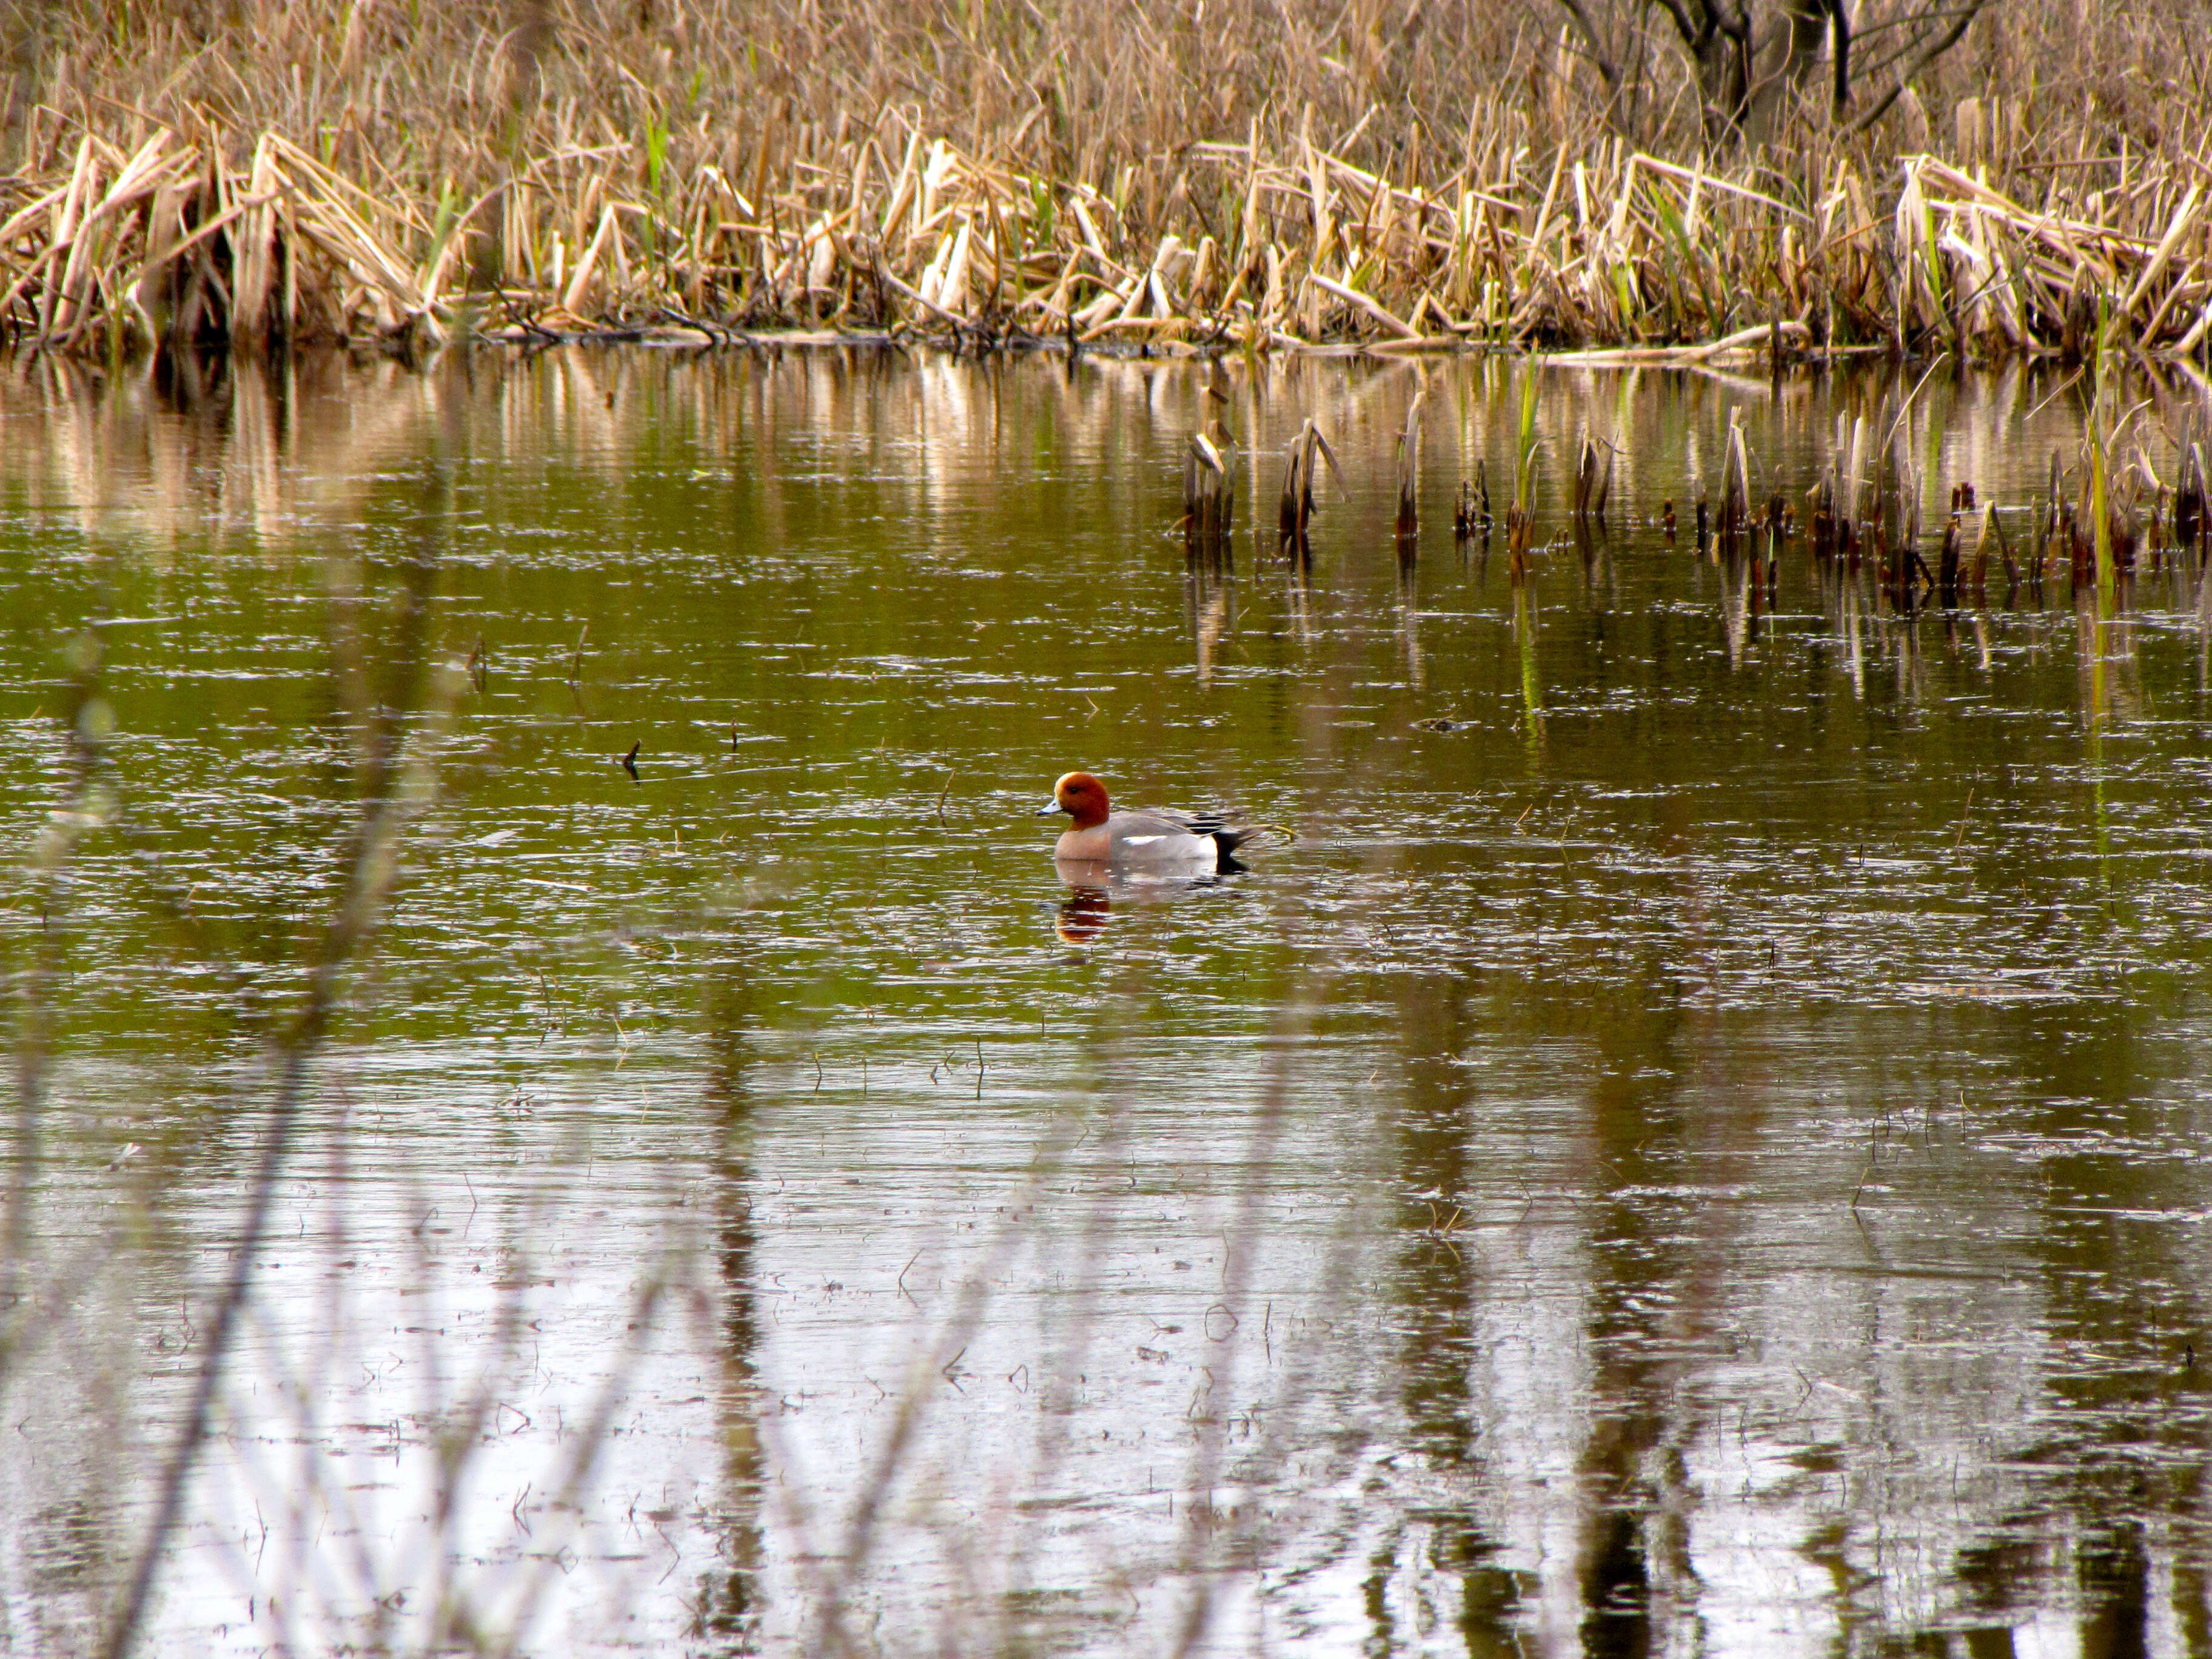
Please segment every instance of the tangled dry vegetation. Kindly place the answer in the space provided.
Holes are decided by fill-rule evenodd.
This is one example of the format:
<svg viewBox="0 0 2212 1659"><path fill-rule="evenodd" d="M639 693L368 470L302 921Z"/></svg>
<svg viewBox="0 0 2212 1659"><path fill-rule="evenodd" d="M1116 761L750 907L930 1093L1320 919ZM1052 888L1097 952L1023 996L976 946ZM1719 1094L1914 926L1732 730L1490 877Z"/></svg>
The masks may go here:
<svg viewBox="0 0 2212 1659"><path fill-rule="evenodd" d="M703 342L766 329L912 332L977 347L1038 335L1179 351L1233 344L1417 352L1486 343L1646 351L1698 343L1992 353L2075 349L2100 328L2153 352L2197 350L2212 319L2212 234L2199 175L2211 151L2196 64L2212 0L2125 8L1985 0L1949 52L1886 64L1879 53L1887 0L1855 9L1861 119L1794 101L1760 142L1711 138L1686 61L1638 42L1633 99L1612 88L1564 0L963 0L948 7L720 0L541 0L427 9L416 0L68 0L15 9L0 199L0 325L16 342L81 352L338 340L424 346L464 332L527 341L612 329Z"/></svg>

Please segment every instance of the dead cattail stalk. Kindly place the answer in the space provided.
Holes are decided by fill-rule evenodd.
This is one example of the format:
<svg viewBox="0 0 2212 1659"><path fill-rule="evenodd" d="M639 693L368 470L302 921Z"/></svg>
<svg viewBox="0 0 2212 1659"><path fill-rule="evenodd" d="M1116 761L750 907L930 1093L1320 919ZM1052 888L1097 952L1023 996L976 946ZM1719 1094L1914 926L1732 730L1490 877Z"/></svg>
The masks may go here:
<svg viewBox="0 0 2212 1659"><path fill-rule="evenodd" d="M1394 531L1401 543L1416 538L1419 531L1419 485L1421 446L1421 413L1427 390L1425 381L1408 406L1402 428L1398 436L1396 453L1397 503Z"/></svg>

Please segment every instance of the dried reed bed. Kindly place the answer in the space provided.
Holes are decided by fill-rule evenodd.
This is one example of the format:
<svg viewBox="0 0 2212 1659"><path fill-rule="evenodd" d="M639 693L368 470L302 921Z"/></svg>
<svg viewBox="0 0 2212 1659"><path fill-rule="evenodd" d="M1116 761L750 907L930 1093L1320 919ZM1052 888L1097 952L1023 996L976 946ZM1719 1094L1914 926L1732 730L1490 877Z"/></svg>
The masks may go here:
<svg viewBox="0 0 2212 1659"><path fill-rule="evenodd" d="M1991 8L1867 131L1798 110L1763 145L1708 153L1680 65L1657 54L1634 108L1610 98L1553 6L1442 9L1078 0L1049 9L635 3L426 12L362 0L208 11L167 0L116 8L66 5L12 42L17 70L4 133L16 166L0 185L0 327L17 341L65 350L340 340L431 344L471 331L526 343L612 329L705 343L767 328L915 333L977 347L1036 336L1163 350L1333 346L1409 353L1483 343L1717 356L1835 349L2075 351L2100 327L2154 351L2194 351L2212 320L2212 230L2200 173L2212 148L2190 67L2212 3L2180 0L2127 15ZM1858 28L1873 34L1886 6L1868 0Z"/></svg>

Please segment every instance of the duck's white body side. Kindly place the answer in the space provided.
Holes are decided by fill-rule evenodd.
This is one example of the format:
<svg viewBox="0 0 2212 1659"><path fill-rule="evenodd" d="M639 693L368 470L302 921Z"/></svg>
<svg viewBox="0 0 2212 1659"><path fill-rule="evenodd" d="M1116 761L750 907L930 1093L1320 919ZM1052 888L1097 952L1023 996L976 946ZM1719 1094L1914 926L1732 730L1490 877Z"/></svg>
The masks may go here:
<svg viewBox="0 0 2212 1659"><path fill-rule="evenodd" d="M1058 860L1101 864L1119 869L1142 869L1200 874L1219 869L1224 854L1215 833L1221 828L1218 821L1187 820L1161 811L1113 811L1103 824L1067 830L1058 837L1054 854Z"/></svg>

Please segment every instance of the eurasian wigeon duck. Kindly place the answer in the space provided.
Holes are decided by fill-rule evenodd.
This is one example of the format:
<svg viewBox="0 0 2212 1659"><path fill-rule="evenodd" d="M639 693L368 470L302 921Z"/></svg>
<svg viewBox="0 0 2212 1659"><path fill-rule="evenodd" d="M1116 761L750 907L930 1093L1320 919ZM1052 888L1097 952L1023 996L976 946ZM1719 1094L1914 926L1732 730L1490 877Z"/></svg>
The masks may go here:
<svg viewBox="0 0 2212 1659"><path fill-rule="evenodd" d="M1075 770L1058 779L1052 802L1036 810L1039 817L1066 812L1074 821L1059 837L1054 851L1056 860L1165 875L1193 876L1243 869L1233 854L1261 833L1289 834L1273 825L1231 825L1217 815L1192 815L1165 809L1115 812L1104 785L1093 775Z"/></svg>

